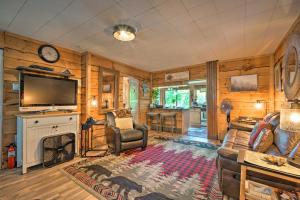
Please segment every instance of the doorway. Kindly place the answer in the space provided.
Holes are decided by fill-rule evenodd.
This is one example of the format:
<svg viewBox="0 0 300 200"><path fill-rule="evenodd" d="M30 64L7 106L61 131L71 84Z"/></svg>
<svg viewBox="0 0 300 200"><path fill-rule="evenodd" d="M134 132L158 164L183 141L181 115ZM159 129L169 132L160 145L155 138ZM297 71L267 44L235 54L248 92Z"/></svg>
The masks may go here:
<svg viewBox="0 0 300 200"><path fill-rule="evenodd" d="M190 126L188 130L188 135L193 137L206 138L207 138L207 115L206 111L207 105L207 91L206 80L199 80L198 82L193 80L194 84L189 88L191 88L192 100L191 98L190 119Z"/></svg>
<svg viewBox="0 0 300 200"><path fill-rule="evenodd" d="M139 82L138 80L131 77L123 77L123 106L124 108L128 108L130 109L133 116L134 121L138 121L139 117Z"/></svg>

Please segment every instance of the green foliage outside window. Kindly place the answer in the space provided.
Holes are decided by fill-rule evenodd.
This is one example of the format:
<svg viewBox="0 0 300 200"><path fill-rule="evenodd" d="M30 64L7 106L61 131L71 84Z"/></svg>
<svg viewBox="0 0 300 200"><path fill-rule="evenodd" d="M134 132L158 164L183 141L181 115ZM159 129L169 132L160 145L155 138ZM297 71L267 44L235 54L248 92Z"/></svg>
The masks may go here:
<svg viewBox="0 0 300 200"><path fill-rule="evenodd" d="M197 89L196 92L196 100L199 106L200 105L204 105L202 104L206 105L206 100L207 102L206 97L206 88L200 88L202 89Z"/></svg>
<svg viewBox="0 0 300 200"><path fill-rule="evenodd" d="M184 108L189 108L190 106L190 90L188 89L183 89L169 88L169 89L165 91L165 107L173 108L177 107Z"/></svg>
<svg viewBox="0 0 300 200"><path fill-rule="evenodd" d="M158 88L153 88L152 93L152 103L158 105L160 104L160 89Z"/></svg>

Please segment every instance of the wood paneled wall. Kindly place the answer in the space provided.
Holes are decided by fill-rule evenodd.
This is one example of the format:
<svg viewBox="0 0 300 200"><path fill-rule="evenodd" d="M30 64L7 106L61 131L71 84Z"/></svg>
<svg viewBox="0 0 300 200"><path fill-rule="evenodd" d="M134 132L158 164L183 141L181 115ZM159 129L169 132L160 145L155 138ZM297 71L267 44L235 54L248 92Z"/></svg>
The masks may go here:
<svg viewBox="0 0 300 200"><path fill-rule="evenodd" d="M238 59L226 61L219 61L219 87L218 94L219 98L218 103L218 121L219 137L221 140L226 132L227 125L225 113L222 113L220 109L221 102L225 99L229 99L232 103L233 107L231 114L231 118L232 120L240 116L258 117L262 117L268 112L273 110L273 105L274 101L270 97L270 89L275 86L269 80L273 78L271 62L270 61L271 57L267 55L268 56L264 56L242 59ZM251 92L231 92L230 87L230 77L240 75L249 75L252 74L258 74L258 90ZM266 102L266 108L259 110L255 109L255 104L257 100L262 100Z"/></svg>
<svg viewBox="0 0 300 200"><path fill-rule="evenodd" d="M89 103L90 99L94 96L98 99L98 90L99 84L98 85L99 66L115 70L120 72L119 83L119 108L122 108L123 104L123 77L132 77L138 80L140 87L143 80L150 82L150 73L135 68L121 63L116 62L98 55L90 53L85 53L82 57L82 68L83 74L82 83L82 100L82 105L83 121L86 117L91 116L97 119L104 119L104 114L99 114L98 108L94 108L90 107ZM144 98L140 89L139 96L139 122L145 122L145 118L150 102L150 96ZM95 143L100 144L106 144L106 140L103 127L96 128L95 132L96 138ZM90 76L84 76L85 74L90 74ZM86 77L91 77L87 79Z"/></svg>
<svg viewBox="0 0 300 200"><path fill-rule="evenodd" d="M276 50L274 54L274 58L275 64L281 60L285 52L286 47L286 43L290 35L295 34L300 34L300 16L299 16L283 39L280 44ZM286 99L283 90L282 92L278 91L275 91L275 110L280 110L281 108L288 107L289 105Z"/></svg>
<svg viewBox="0 0 300 200"><path fill-rule="evenodd" d="M184 83L182 82L165 82L165 74L167 73L171 73L185 71L189 71L190 80L193 80L206 79L206 67L205 63L201 64L200 64L187 67L181 67L174 69L161 71L153 72L152 75L152 87L164 86L168 85L172 85L176 84L179 85Z"/></svg>
<svg viewBox="0 0 300 200"><path fill-rule="evenodd" d="M37 53L38 47L45 42L43 42L10 33L3 33L3 40L0 39L0 46L3 45L4 49L4 96L3 103L4 101L3 116L3 143L2 147L3 157L3 161L6 161L7 157L6 152L8 151L4 147L9 144L15 141L16 131L16 114L18 114L18 104L19 100L18 91L12 91L12 83L18 83L19 71L16 70L16 67L21 66L28 66L33 64L51 67L56 71L60 72L67 68L75 75L75 79L80 80L81 78L81 54L77 52L62 48L58 47L56 48L59 50L61 57L58 62L53 64L49 64L40 59ZM80 82L79 80L78 99L78 111L82 110L80 104L81 97Z"/></svg>

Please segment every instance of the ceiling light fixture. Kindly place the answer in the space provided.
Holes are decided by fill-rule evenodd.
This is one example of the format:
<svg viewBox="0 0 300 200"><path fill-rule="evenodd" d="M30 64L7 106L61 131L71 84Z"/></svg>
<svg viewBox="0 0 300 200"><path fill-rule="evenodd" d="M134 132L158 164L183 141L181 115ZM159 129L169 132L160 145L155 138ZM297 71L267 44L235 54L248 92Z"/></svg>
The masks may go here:
<svg viewBox="0 0 300 200"><path fill-rule="evenodd" d="M114 26L114 28L113 35L115 39L122 41L131 41L136 38L135 37L136 30L132 27L128 25L122 24Z"/></svg>

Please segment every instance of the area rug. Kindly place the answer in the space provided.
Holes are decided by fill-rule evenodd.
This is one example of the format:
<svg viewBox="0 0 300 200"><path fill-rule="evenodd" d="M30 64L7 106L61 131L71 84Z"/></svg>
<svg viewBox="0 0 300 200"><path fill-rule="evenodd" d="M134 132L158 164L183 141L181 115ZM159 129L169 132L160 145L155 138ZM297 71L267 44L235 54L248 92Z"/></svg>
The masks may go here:
<svg viewBox="0 0 300 200"><path fill-rule="evenodd" d="M221 200L222 196L220 192L217 179L216 158L216 150L178 142L168 141L162 143L148 146L145 151L138 150L129 151L118 156L110 155L97 159L87 159L63 168L62 171L74 181L99 199L115 200L123 200L127 199L134 200L199 200L205 199L216 200Z"/></svg>

